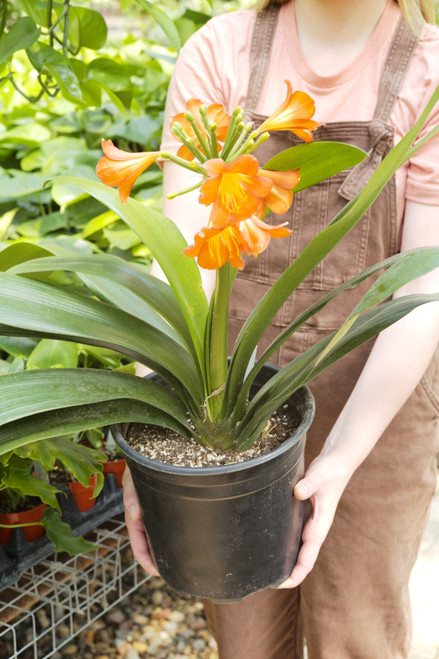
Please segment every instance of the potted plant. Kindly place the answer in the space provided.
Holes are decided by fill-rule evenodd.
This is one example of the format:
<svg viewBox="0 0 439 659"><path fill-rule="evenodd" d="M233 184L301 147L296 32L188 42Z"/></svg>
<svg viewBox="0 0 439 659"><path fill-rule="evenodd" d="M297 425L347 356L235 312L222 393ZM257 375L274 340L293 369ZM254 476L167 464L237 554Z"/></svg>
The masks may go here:
<svg viewBox="0 0 439 659"><path fill-rule="evenodd" d="M22 528L27 541L31 542L45 535L51 540L56 550L80 553L91 550L92 546L81 537L74 537L67 520L61 520L61 509L59 497L63 493L50 478L50 474L57 466L61 467L69 479L84 488L87 497L94 506L95 498L103 486L102 462L106 456L93 449L77 444L72 437L56 437L20 446L0 456L0 545L8 546L14 528ZM88 486L91 481L94 487Z"/></svg>
<svg viewBox="0 0 439 659"><path fill-rule="evenodd" d="M257 131L243 123L239 108L229 116L218 105L207 108L192 98L185 114L176 117L172 129L184 148L175 156L158 152L129 154L106 142L97 173L108 185L119 187L119 195L101 183L70 177L62 179L95 197L118 215L141 237L164 271L168 285L145 272L143 268L109 255L48 257L32 258L16 253L16 264L0 275L1 334L17 336L52 337L115 349L151 368L160 379L143 379L122 373L88 369L66 369L7 374L1 377L0 446L3 452L35 440L92 427L124 422L154 425L174 430L187 440L187 445L241 452L255 444L272 416L286 404L298 420L298 435L268 453L244 462L217 467L164 467L159 461L142 457L120 436L117 441L126 453L144 506L145 522L155 557L163 577L181 591L225 601L235 600L263 587L280 583L290 571L300 536L304 510L291 504L294 479L300 477L303 436L312 415L311 397L303 387L325 368L420 304L439 299L439 295L409 296L387 301L397 288L439 265L439 248L426 248L394 256L339 285L304 312L255 360L255 347L279 308L302 281L360 219L393 174L430 136L412 145L439 95L438 89L412 129L388 155L362 191L308 245L271 288L246 321L228 359L227 332L227 305L236 270L243 266L242 252L258 255L271 239L288 235L286 227L267 225L263 220L266 209L281 213L292 203L292 187L297 191L358 163L367 155L350 145L312 142L314 106L310 98L288 86L287 99ZM197 234L190 248L171 220L127 196L137 176L162 155L199 174L200 202L212 206L210 225ZM339 294L374 275L375 282L338 331L317 343L281 370L267 372L266 364L275 350L305 322ZM224 527L239 530L255 508L235 486L264 494L265 509L256 505L265 529L244 553L241 539L220 535ZM269 138L269 130L293 130L309 142L290 148L261 166L252 153L261 141ZM93 292L94 297L78 295L31 277L58 270L74 271ZM276 572L265 576L252 552L265 536L272 536L271 551L277 547ZM216 269L216 286L210 305L204 294L197 265L192 257L197 257L200 266ZM222 506L211 512L197 495L210 478L215 501L229 500L224 526ZM285 482L288 511L278 502L272 484L277 480ZM288 532L281 540L272 525L280 509ZM179 499L196 504L191 513L177 507ZM259 484L260 471L275 472L275 478ZM174 582L175 572L184 575L184 584ZM162 549L155 528L169 544Z"/></svg>

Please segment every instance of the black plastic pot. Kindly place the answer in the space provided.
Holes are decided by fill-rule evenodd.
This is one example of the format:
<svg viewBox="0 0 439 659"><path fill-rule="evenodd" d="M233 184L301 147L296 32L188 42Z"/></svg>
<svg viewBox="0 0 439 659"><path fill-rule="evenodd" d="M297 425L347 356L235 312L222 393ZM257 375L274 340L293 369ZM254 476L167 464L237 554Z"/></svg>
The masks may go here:
<svg viewBox="0 0 439 659"><path fill-rule="evenodd" d="M289 403L299 416L300 424L293 436L269 453L247 461L219 467L195 468L176 467L153 461L136 452L124 441L120 426L113 430L113 436L126 457L138 495L149 542L158 570L167 584L182 594L208 598L218 602L238 602L249 594L270 586L277 586L289 575L297 557L304 520L304 505L293 497L293 488L304 472L304 451L306 432L314 417L314 400L308 388L304 387L294 394ZM265 367L262 377L267 379L270 367Z"/></svg>

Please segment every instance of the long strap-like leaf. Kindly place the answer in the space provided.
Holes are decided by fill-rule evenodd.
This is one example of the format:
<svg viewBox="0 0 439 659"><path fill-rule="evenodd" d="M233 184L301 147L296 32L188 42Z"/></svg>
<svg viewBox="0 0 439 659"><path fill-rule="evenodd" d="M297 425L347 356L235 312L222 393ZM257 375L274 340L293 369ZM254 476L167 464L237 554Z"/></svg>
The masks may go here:
<svg viewBox="0 0 439 659"><path fill-rule="evenodd" d="M439 301L439 294L412 295L401 297L385 303L378 308L369 310L359 317L340 339L331 351L326 354L323 360L318 359L335 336L335 332L321 340L274 375L258 392L250 403L245 416L236 431L235 447L239 445L240 451L250 446L260 433L266 422L279 407L299 388L309 382L330 365L363 343L402 318L421 304Z"/></svg>
<svg viewBox="0 0 439 659"><path fill-rule="evenodd" d="M388 298L406 283L430 271L439 266L439 247L425 247L394 255L368 268L327 293L315 302L284 329L268 347L260 357L251 371L246 378L237 400L235 413L239 419L244 412L250 389L255 378L263 366L288 338L308 320L321 310L333 299L345 291L351 289L364 281L369 277L383 269L388 269L371 287L351 314L356 315Z"/></svg>
<svg viewBox="0 0 439 659"><path fill-rule="evenodd" d="M231 413L231 408L238 395L245 377L245 372L251 356L262 335L269 325L275 314L297 287L334 247L355 225L361 218L399 167L403 165L422 145L426 139L439 132L439 127L432 130L427 137L414 146L412 145L428 116L439 98L439 86L413 127L392 150L374 173L360 194L340 212L328 226L311 240L296 259L279 278L260 301L246 321L237 339L232 356L226 388L225 399L231 406L226 410Z"/></svg>
<svg viewBox="0 0 439 659"><path fill-rule="evenodd" d="M63 249L65 255L33 259L9 269L9 274L25 274L47 272L58 270L72 271L80 276L89 275L86 281L109 302L136 316L147 320L152 309L165 319L166 323L146 321L166 332L164 325L173 327L180 335L189 347L193 345L186 322L172 290L168 284L145 272L139 267L113 255L105 254L95 254L83 256L73 256ZM129 294L133 297L126 298ZM147 307L143 308L145 303Z"/></svg>
<svg viewBox="0 0 439 659"><path fill-rule="evenodd" d="M15 336L28 335L20 333L21 329L36 332L49 338L57 338L113 348L140 361L159 373L180 390L184 387L189 398L194 399L196 407L202 403L203 398L196 367L190 355L183 347L143 321L102 302L62 290L56 287L19 276L0 272L0 319L10 327L17 328Z"/></svg>
<svg viewBox="0 0 439 659"><path fill-rule="evenodd" d="M86 192L115 212L126 224L132 228L150 250L162 269L175 294L187 323L201 365L202 354L204 331L208 308L207 301L202 285L200 273L194 259L184 256L183 251L187 244L180 231L172 221L151 208L130 198L126 204L122 204L116 191L98 182L74 177L60 177L56 181L62 181L75 186Z"/></svg>
<svg viewBox="0 0 439 659"><path fill-rule="evenodd" d="M180 424L172 417L147 404L131 400L122 399L117 401L109 401L46 412L32 417L32 423L26 418L15 421L0 427L0 455L30 442L57 436L77 433L92 428L124 422L150 423L175 430L187 439L191 437L186 428Z"/></svg>
<svg viewBox="0 0 439 659"><path fill-rule="evenodd" d="M0 425L47 411L112 400L117 404L117 399L137 400L157 408L178 420L181 425L189 427L187 423L187 410L175 392L168 387L151 380L115 371L96 369L78 368L74 369L39 369L7 374L0 378L0 398L2 405L0 412Z"/></svg>

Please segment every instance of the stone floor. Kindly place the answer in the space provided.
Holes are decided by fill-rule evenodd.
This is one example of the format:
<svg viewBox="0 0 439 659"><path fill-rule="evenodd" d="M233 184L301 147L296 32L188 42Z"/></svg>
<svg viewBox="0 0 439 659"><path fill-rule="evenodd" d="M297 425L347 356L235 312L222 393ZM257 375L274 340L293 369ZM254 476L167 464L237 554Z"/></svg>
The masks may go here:
<svg viewBox="0 0 439 659"><path fill-rule="evenodd" d="M439 659L439 486L434 498L429 521L422 543L418 560L413 571L410 585L414 620L413 647L410 659Z"/></svg>

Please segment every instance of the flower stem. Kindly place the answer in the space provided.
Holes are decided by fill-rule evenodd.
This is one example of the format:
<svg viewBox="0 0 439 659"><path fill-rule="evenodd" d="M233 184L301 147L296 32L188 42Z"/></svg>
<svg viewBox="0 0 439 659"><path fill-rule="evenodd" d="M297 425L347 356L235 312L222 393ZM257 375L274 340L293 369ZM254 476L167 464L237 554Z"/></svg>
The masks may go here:
<svg viewBox="0 0 439 659"><path fill-rule="evenodd" d="M161 152L160 156L164 159L169 160L180 166L185 168L191 171L199 173L205 177L207 177L207 173L205 169L199 163L192 161L188 161L176 155L169 152Z"/></svg>
<svg viewBox="0 0 439 659"><path fill-rule="evenodd" d="M176 138L181 141L194 156L198 160L203 163L208 159L201 150L197 146L194 140L188 136L180 124L174 123L171 129L171 131Z"/></svg>
<svg viewBox="0 0 439 659"><path fill-rule="evenodd" d="M218 158L219 154L218 147L217 133L216 132L217 128L216 124L212 124L210 127L211 148L212 154L212 158Z"/></svg>
<svg viewBox="0 0 439 659"><path fill-rule="evenodd" d="M192 127L202 149L206 157L208 158L212 157L210 148L200 130L192 114L188 112L185 116L186 120L189 121Z"/></svg>
<svg viewBox="0 0 439 659"><path fill-rule="evenodd" d="M192 186L183 190L177 192L166 194L166 198L170 200L182 195L183 195L197 189L201 187L203 181L198 182Z"/></svg>
<svg viewBox="0 0 439 659"><path fill-rule="evenodd" d="M209 362L210 380L210 394L207 401L209 416L213 419L218 415L221 409L228 366L228 307L232 280L230 263L227 263L216 272L216 283L214 293L210 324Z"/></svg>
<svg viewBox="0 0 439 659"><path fill-rule="evenodd" d="M243 113L242 109L238 107L233 111L226 138L223 147L221 154L222 159L226 159L228 154L233 147L235 143L238 132L242 128L243 124L242 123Z"/></svg>
<svg viewBox="0 0 439 659"><path fill-rule="evenodd" d="M254 144L254 140L251 139L251 137L246 138L252 128L252 124L250 122L242 127L242 130L239 136L235 142L232 148L227 155L227 161L230 162L243 152L244 148L247 148L250 143ZM242 142L246 139L245 143Z"/></svg>

